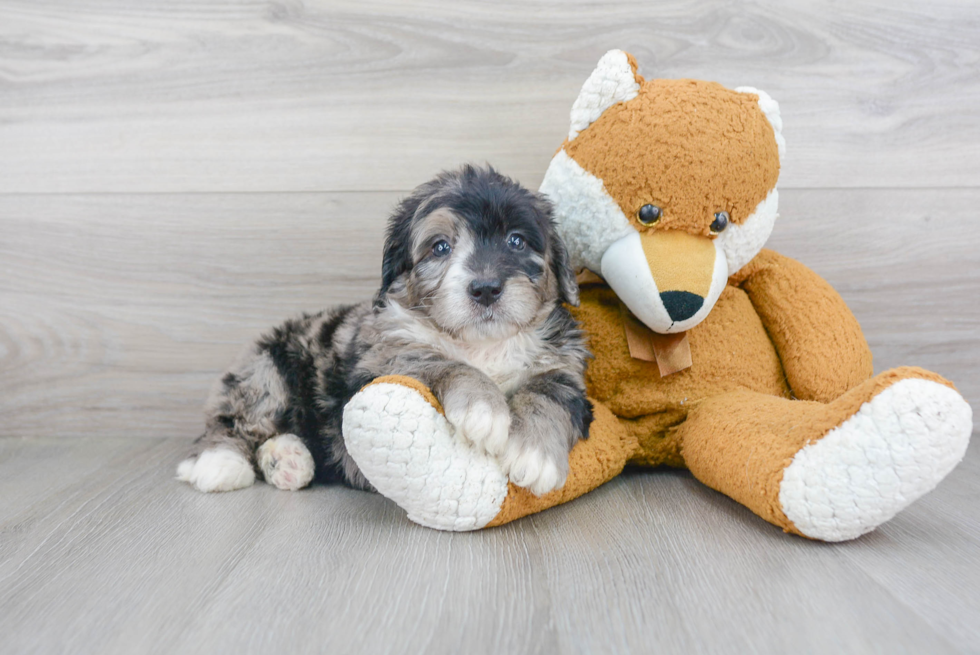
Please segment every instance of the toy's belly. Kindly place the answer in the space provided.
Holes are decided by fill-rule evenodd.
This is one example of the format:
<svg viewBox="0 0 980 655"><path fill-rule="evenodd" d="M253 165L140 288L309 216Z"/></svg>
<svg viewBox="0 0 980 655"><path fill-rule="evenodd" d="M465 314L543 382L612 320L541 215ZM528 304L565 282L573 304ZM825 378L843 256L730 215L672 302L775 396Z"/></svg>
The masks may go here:
<svg viewBox="0 0 980 655"><path fill-rule="evenodd" d="M657 363L634 359L630 356L621 313L621 303L610 288L596 285L581 288L581 306L573 311L589 335L590 345L595 357L586 372L589 396L604 403L618 416L636 425L641 443L653 435L662 436L666 430L684 419L691 404L701 399L732 390L749 390L788 397L790 393L778 355L747 295L740 289L730 286L725 289L706 320L688 332L693 364L687 369L661 378Z"/></svg>

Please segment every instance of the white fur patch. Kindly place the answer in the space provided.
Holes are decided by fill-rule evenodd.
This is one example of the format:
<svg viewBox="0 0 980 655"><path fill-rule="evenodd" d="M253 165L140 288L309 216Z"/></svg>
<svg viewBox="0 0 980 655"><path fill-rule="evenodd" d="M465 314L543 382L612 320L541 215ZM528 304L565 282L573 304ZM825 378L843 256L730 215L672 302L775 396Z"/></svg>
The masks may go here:
<svg viewBox="0 0 980 655"><path fill-rule="evenodd" d="M941 384L919 379L905 379L894 384L863 405L856 414L818 440L800 450L784 473L779 498L784 513L804 535L826 541L841 541L855 538L874 529L936 486L964 456L972 430L972 409L957 392Z"/></svg>
<svg viewBox="0 0 980 655"><path fill-rule="evenodd" d="M757 206L751 215L740 225L733 223L714 240L720 245L728 264L728 275L732 275L744 266L756 256L768 240L778 216L778 191L774 187Z"/></svg>
<svg viewBox="0 0 980 655"><path fill-rule="evenodd" d="M315 469L313 457L303 442L296 435L283 433L264 442L257 451L257 461L266 481L280 489L294 491L308 486L314 477Z"/></svg>
<svg viewBox="0 0 980 655"><path fill-rule="evenodd" d="M499 512L507 493L508 481L495 459L455 436L449 422L417 392L401 385L382 383L369 386L355 395L344 409L343 430L347 450L369 482L382 494L405 510L410 520L427 527L443 530L462 531L479 529L491 521Z"/></svg>
<svg viewBox="0 0 980 655"><path fill-rule="evenodd" d="M640 234L635 231L610 245L602 259L600 269L602 276L635 316L655 332L663 334L683 332L697 325L708 315L727 284L728 272L726 258L719 243L715 240L715 259L711 285L701 308L691 317L683 321L673 321L665 308L642 247Z"/></svg>
<svg viewBox="0 0 980 655"><path fill-rule="evenodd" d="M596 67L584 84L571 109L570 120L569 140L573 140L608 108L617 103L630 100L638 96L639 86L625 52L618 50L609 50L599 61Z"/></svg>
<svg viewBox="0 0 980 655"><path fill-rule="evenodd" d="M603 255L611 244L635 230L620 208L605 189L601 180L585 170L562 149L553 157L538 191L549 197L554 206L557 229L568 250L572 267L575 271L586 268L599 273Z"/></svg>
<svg viewBox="0 0 980 655"><path fill-rule="evenodd" d="M254 470L250 462L239 452L231 449L221 447L206 450L196 457L182 461L177 468L177 479L192 484L198 491L207 492L232 491L252 485L255 480Z"/></svg>

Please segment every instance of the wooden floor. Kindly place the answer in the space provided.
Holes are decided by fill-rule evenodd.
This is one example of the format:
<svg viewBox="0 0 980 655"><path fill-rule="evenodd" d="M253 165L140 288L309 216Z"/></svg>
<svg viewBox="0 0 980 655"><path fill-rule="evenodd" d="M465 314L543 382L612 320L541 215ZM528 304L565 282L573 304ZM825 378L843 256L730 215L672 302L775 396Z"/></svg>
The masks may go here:
<svg viewBox="0 0 980 655"><path fill-rule="evenodd" d="M517 653L980 652L980 446L934 491L882 528L853 542L831 546L789 537L679 471L631 471L583 499L501 528L473 534L444 534L416 527L384 498L334 487L283 493L263 484L227 495L203 496L172 480L174 465L202 426L200 408L210 383L246 340L290 314L369 296L377 285L384 217L401 195L439 170L466 161L487 162L535 187L566 130L570 104L600 55L613 46L634 52L646 77L694 77L765 89L781 103L788 149L780 182L781 216L769 246L806 263L837 287L862 323L878 370L909 363L941 372L980 408L980 10L957 0L886 2L573 2L162 0L0 0L0 653Z"/></svg>
<svg viewBox="0 0 980 655"><path fill-rule="evenodd" d="M653 653L729 652L734 653L975 653L980 639L980 572L976 563L980 529L980 455L975 447L939 489L875 532L851 543L830 545L789 537L680 471L632 471L582 499L504 527L476 533L441 533L410 524L396 507L377 495L326 486L290 494L263 484L238 492L206 497L172 481L172 467L187 443L182 439L73 438L1 440L0 650L5 653Z"/></svg>

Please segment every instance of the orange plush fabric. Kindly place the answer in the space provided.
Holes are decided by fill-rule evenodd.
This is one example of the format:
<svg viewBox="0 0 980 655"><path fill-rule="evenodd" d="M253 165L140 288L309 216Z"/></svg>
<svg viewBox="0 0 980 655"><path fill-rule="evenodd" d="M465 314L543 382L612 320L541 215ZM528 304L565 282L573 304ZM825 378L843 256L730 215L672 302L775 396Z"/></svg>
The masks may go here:
<svg viewBox="0 0 980 655"><path fill-rule="evenodd" d="M732 281L748 294L754 309L779 353L788 382L796 398L829 402L873 375L872 356L859 325L839 295L831 286L800 263L769 250L763 250L756 258L732 277Z"/></svg>

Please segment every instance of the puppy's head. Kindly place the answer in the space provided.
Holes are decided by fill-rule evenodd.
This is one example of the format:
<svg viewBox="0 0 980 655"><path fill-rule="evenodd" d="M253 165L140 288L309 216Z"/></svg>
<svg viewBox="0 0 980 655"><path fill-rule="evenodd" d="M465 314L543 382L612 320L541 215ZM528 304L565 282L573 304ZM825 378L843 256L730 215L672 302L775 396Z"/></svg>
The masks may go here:
<svg viewBox="0 0 980 655"><path fill-rule="evenodd" d="M390 302L431 319L440 329L466 341L505 338L545 318L559 301L577 305L578 291L564 246L555 232L549 201L491 169L467 166L457 171L447 172L419 187L401 203L390 220L384 252L382 282L376 304L383 306Z"/></svg>

